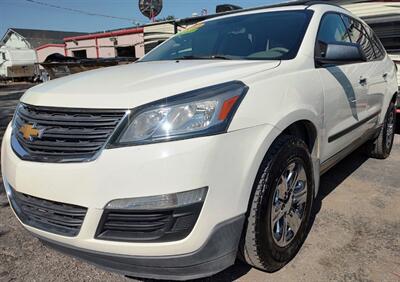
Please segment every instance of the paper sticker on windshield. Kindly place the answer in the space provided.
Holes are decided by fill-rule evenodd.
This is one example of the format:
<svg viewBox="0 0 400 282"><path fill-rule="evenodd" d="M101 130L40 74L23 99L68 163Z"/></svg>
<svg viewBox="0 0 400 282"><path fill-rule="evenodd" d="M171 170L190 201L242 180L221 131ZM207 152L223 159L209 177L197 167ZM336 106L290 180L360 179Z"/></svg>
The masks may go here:
<svg viewBox="0 0 400 282"><path fill-rule="evenodd" d="M184 30L179 33L180 34L184 34L193 33L197 31L202 27L204 26L204 23L202 22L195 24Z"/></svg>

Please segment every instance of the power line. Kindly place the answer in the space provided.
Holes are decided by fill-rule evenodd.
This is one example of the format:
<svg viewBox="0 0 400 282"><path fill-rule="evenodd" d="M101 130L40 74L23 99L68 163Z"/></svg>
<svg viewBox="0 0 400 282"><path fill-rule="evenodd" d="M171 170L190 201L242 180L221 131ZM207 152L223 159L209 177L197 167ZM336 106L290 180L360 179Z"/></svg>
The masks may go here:
<svg viewBox="0 0 400 282"><path fill-rule="evenodd" d="M58 9L65 10L72 12L78 13L90 16L95 16L109 18L114 19L123 20L135 23L137 23L136 19L121 17L115 16L102 14L96 13L91 12L77 9L65 7L60 6L35 0L24 0L35 4L49 7Z"/></svg>

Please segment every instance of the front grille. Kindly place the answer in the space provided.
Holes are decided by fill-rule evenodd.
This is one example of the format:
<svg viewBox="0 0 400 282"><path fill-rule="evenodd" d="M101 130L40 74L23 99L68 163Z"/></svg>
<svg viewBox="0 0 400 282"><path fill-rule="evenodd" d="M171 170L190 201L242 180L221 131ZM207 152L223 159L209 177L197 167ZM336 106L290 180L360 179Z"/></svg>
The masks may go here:
<svg viewBox="0 0 400 282"><path fill-rule="evenodd" d="M11 188L10 202L15 212L22 222L27 225L49 232L65 236L76 236L79 232L87 211L87 209L83 207L46 200L20 193Z"/></svg>
<svg viewBox="0 0 400 282"><path fill-rule="evenodd" d="M18 143L12 142L14 151L23 159L35 161L54 162L66 162L81 161L90 159L98 152L99 152L119 123L124 115L125 111L119 110L93 110L54 108L40 107L22 104L17 109L14 120L13 140ZM24 126L28 126L35 131L36 134L32 136L24 135L23 130Z"/></svg>
<svg viewBox="0 0 400 282"><path fill-rule="evenodd" d="M117 210L105 209L96 233L96 238L115 241L140 242L144 241L161 242L165 242L179 240L185 238L192 230L198 218L203 203L198 203L170 210L138 211L130 210Z"/></svg>

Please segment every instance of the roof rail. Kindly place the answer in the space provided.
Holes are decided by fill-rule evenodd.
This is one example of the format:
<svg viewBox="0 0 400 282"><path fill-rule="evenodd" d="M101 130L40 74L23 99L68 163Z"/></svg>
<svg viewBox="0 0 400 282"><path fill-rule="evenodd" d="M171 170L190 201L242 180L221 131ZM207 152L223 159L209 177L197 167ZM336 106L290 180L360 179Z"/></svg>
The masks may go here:
<svg viewBox="0 0 400 282"><path fill-rule="evenodd" d="M301 5L309 7L313 5L320 4L326 4L341 7L337 4L345 1L336 0L330 1L320 1L300 0L295 1L291 1L275 4L255 7L243 9L239 9L225 12L208 15L192 17L188 18L180 19L176 20L176 24L180 25L191 24L204 20L216 17L244 12L253 11L270 8L274 8L290 6L301 6ZM356 0L351 2L357 2ZM363 1L358 1L361 2Z"/></svg>

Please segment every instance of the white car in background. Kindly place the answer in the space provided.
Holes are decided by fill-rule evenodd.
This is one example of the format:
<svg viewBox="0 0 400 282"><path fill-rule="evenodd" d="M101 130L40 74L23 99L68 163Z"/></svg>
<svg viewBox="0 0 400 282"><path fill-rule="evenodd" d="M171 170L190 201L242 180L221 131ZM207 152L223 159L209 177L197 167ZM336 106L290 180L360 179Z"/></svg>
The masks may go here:
<svg viewBox="0 0 400 282"><path fill-rule="evenodd" d="M14 212L25 228L50 246L111 270L138 277L184 280L212 275L233 264L238 254L250 265L269 272L279 270L296 255L307 235L313 201L318 192L320 175L362 144L370 156L383 159L389 156L393 143L397 86L395 66L370 28L362 21L340 7L323 4L303 4L257 9L229 14L202 22L171 38L134 64L91 71L54 80L30 89L23 96L3 139L1 165L7 194Z"/></svg>
<svg viewBox="0 0 400 282"><path fill-rule="evenodd" d="M37 62L37 58L35 50L31 49L23 48L10 48L3 45L0 49L0 80L24 79L29 80L33 80L37 72L37 66L35 65Z"/></svg>

